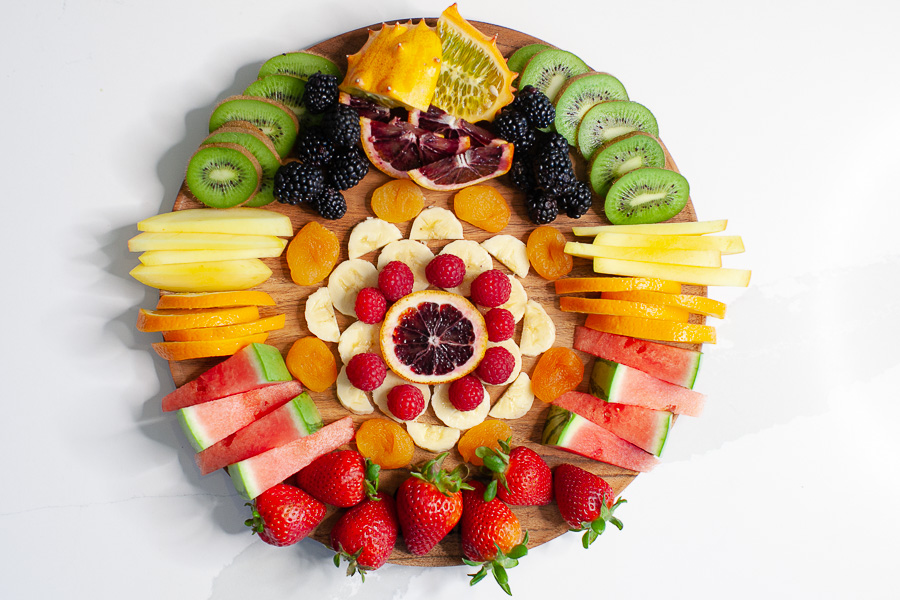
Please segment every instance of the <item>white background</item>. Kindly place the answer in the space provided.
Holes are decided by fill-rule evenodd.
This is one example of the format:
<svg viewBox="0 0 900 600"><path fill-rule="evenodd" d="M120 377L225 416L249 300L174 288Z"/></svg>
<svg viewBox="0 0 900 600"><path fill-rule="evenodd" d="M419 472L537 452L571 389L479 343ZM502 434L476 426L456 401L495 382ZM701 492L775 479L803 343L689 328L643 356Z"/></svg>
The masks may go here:
<svg viewBox="0 0 900 600"><path fill-rule="evenodd" d="M678 420L662 465L628 487L623 532L610 531L587 552L572 533L534 550L510 576L515 597L712 598L898 598L888 571L896 569L900 533L897 434L900 368L900 254L895 226L900 216L900 86L898 76L900 5L890 2L746 2L460 1L462 16L529 32L622 79L632 97L653 109L667 144L690 183L700 219L729 218L728 232L743 236L748 251L726 265L754 269L750 289L712 289L711 296L730 304L696 387L710 398L702 418ZM126 276L138 260L124 248L137 220L171 208L187 159L203 135L214 103L246 87L263 60L381 20L438 15L447 4L435 1L310 2L58 0L10 3L3 17L2 122L2 371L0 544L1 598L421 598L502 597L490 580L469 591L465 568L423 569L386 566L361 584L333 567L328 550L312 541L278 551L245 532L246 511L224 477L198 478L176 420L159 411L159 398L174 387L165 365L148 348L157 336L135 332L137 309L153 307L157 294Z"/></svg>

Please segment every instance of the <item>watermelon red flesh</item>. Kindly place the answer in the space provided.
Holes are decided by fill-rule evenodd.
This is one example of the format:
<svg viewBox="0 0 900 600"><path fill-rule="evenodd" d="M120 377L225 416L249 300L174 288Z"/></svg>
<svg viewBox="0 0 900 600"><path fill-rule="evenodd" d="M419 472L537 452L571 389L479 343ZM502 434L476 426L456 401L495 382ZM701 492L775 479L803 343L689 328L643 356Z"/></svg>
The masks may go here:
<svg viewBox="0 0 900 600"><path fill-rule="evenodd" d="M562 449L596 460L627 469L642 472L650 471L659 461L656 457L585 418L553 404L550 410L541 441L546 445Z"/></svg>
<svg viewBox="0 0 900 600"><path fill-rule="evenodd" d="M203 373L195 379L183 385L163 398L162 403L162 411L172 411L273 384L293 380L292 375L288 371L279 350L269 345L254 343L243 348L227 359Z"/></svg>
<svg viewBox="0 0 900 600"><path fill-rule="evenodd" d="M306 436L321 428L322 423L320 414L308 394L302 393L291 401L200 452L194 458L204 476L219 469Z"/></svg>
<svg viewBox="0 0 900 600"><path fill-rule="evenodd" d="M662 410L690 416L700 416L706 396L697 392L661 380L639 370L597 357L592 372L590 382L591 394L603 400L610 402L640 406L656 410Z"/></svg>
<svg viewBox="0 0 900 600"><path fill-rule="evenodd" d="M617 436L657 456L661 455L674 415L667 411L654 410L632 405L609 403L586 393L570 391L555 399L553 404L577 414L606 429Z"/></svg>
<svg viewBox="0 0 900 600"><path fill-rule="evenodd" d="M256 389L178 410L178 418L187 437L196 451L202 450L221 440L269 412L283 405L303 391L300 381L293 380Z"/></svg>
<svg viewBox="0 0 900 600"><path fill-rule="evenodd" d="M698 372L702 356L701 352L615 334L601 332L582 326L577 326L574 335L574 348L604 359L633 367L664 381L692 389Z"/></svg>
<svg viewBox="0 0 900 600"><path fill-rule="evenodd" d="M312 434L232 465L228 469L237 491L247 499L253 499L264 491L281 482L299 471L320 456L336 449L352 440L355 433L352 417L347 416L324 427Z"/></svg>

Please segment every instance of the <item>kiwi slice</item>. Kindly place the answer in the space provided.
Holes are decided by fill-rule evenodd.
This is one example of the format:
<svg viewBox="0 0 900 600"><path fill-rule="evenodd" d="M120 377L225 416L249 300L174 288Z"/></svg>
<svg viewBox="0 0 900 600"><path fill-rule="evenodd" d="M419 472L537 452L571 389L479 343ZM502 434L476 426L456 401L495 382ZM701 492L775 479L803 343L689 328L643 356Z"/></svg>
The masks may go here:
<svg viewBox="0 0 900 600"><path fill-rule="evenodd" d="M551 100L555 99L560 89L568 78L590 71L589 67L577 56L569 52L551 48L535 53L527 63L519 78L520 86L530 85L540 90Z"/></svg>
<svg viewBox="0 0 900 600"><path fill-rule="evenodd" d="M520 74L530 59L537 53L547 49L551 49L551 46L538 43L524 46L515 51L507 60L507 67L512 71ZM514 86L518 86L519 77L517 76L513 83Z"/></svg>
<svg viewBox="0 0 900 600"><path fill-rule="evenodd" d="M665 167L665 154L659 142L653 137L643 132L634 132L615 139L600 147L594 155L590 162L588 176L593 191L601 197L605 196L613 181L633 170L644 167L661 168Z"/></svg>
<svg viewBox="0 0 900 600"><path fill-rule="evenodd" d="M201 146L190 159L185 178L186 185L191 194L199 201L212 208L229 208L242 204L252 198L258 188L261 176L261 165L248 150L237 144L227 143L217 143Z"/></svg>
<svg viewBox="0 0 900 600"><path fill-rule="evenodd" d="M577 131L577 144L582 155L586 160L590 160L596 150L605 143L615 138L634 131L642 131L658 137L659 133L657 121L651 112L641 104L631 101L611 101L597 104L588 111L582 119Z"/></svg>
<svg viewBox="0 0 900 600"><path fill-rule="evenodd" d="M576 133L583 116L594 106L602 102L613 101L625 101L629 99L626 89L617 78L606 73L592 72L572 77L565 82L554 102L556 109L555 121L554 125L557 132L565 137L570 145L576 145Z"/></svg>
<svg viewBox="0 0 900 600"><path fill-rule="evenodd" d="M209 131L213 132L226 123L232 121L247 121L262 131L272 142L281 158L285 157L293 147L299 128L299 123L297 117L291 109L276 101L248 96L232 96L221 102L214 110L210 118Z"/></svg>
<svg viewBox="0 0 900 600"><path fill-rule="evenodd" d="M677 215L685 206L689 197L689 186L687 180L677 172L658 168L638 168L625 174L614 182L607 193L604 208L608 220L615 225L656 223L665 221Z"/></svg>
<svg viewBox="0 0 900 600"><path fill-rule="evenodd" d="M306 110L302 102L303 95L306 85L305 81L297 77L279 74L272 74L259 79L254 82L244 90L243 95L264 98L276 101L287 106L301 119Z"/></svg>
<svg viewBox="0 0 900 600"><path fill-rule="evenodd" d="M260 68L258 79L273 74L291 75L306 80L308 76L317 72L334 75L340 79L342 75L339 69L333 62L326 58L318 55L306 52L292 52L275 56L266 61Z"/></svg>
<svg viewBox="0 0 900 600"><path fill-rule="evenodd" d="M242 205L250 207L258 207L266 205L274 201L274 176L281 164L280 158L271 140L250 123L237 121L229 123L213 132L203 141L202 145L217 143L230 143L237 144L250 151L260 164L261 172L259 187L257 193Z"/></svg>

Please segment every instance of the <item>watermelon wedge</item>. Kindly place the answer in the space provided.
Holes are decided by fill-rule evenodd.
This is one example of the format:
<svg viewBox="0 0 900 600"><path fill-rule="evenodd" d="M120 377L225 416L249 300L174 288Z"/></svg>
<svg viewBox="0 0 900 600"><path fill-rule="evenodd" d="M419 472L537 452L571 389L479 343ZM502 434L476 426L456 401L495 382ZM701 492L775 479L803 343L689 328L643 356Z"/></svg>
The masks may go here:
<svg viewBox="0 0 900 600"><path fill-rule="evenodd" d="M543 433L542 444L562 449L596 460L627 469L642 472L650 471L659 462L656 457L585 418L553 404L550 409Z"/></svg>
<svg viewBox="0 0 900 600"><path fill-rule="evenodd" d="M308 394L304 392L286 404L276 409L197 454L195 460L199 467L203 476L226 466L246 459L311 434L321 428L322 424L321 416L315 404Z"/></svg>
<svg viewBox="0 0 900 600"><path fill-rule="evenodd" d="M574 336L574 348L601 358L636 368L664 381L692 389L699 369L702 356L701 352L630 337L602 332L581 326L576 326Z"/></svg>
<svg viewBox="0 0 900 600"><path fill-rule="evenodd" d="M555 399L553 404L583 417L642 449L655 455L660 456L673 420L673 413L666 411L655 410L633 405L609 403L584 392L570 391Z"/></svg>
<svg viewBox="0 0 900 600"><path fill-rule="evenodd" d="M232 465L228 469L236 488L241 495L248 499L253 499L264 491L279 483L299 471L320 456L350 442L355 434L352 417L348 416L321 428L316 432Z"/></svg>
<svg viewBox="0 0 900 600"><path fill-rule="evenodd" d="M609 402L633 405L658 410L662 410L690 416L700 416L705 400L704 395L689 389L659 379L637 369L598 357L593 367L590 382L591 394Z"/></svg>
<svg viewBox="0 0 900 600"><path fill-rule="evenodd" d="M172 411L235 394L293 379L286 366L278 349L267 344L253 343L243 348L227 359L203 373L198 377L176 389L162 399L162 411Z"/></svg>
<svg viewBox="0 0 900 600"><path fill-rule="evenodd" d="M252 422L261 416L291 400L302 392L302 385L299 381L293 380L233 395L181 409L177 413L178 419L187 437L196 451L201 451Z"/></svg>

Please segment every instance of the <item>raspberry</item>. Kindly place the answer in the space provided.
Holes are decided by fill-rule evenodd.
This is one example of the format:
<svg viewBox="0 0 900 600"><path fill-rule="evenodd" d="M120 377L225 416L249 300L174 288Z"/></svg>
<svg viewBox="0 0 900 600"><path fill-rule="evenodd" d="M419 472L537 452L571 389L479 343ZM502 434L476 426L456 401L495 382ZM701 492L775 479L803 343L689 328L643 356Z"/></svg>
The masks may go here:
<svg viewBox="0 0 900 600"><path fill-rule="evenodd" d="M501 342L509 339L513 337L516 323L513 315L509 310L502 308L493 308L485 314L485 321L488 333L488 338L490 342Z"/></svg>
<svg viewBox="0 0 900 600"><path fill-rule="evenodd" d="M401 420L407 421L415 419L425 408L425 403L423 394L419 388L411 384L404 384L393 387L387 394L387 402L388 408L392 414Z"/></svg>
<svg viewBox="0 0 900 600"><path fill-rule="evenodd" d="M487 349L483 358L476 369L476 373L486 384L497 385L502 384L510 378L515 367L515 359L511 353L505 348L501 346L494 346Z"/></svg>
<svg viewBox="0 0 900 600"><path fill-rule="evenodd" d="M482 383L475 377L470 374L452 382L449 389L449 398L452 405L458 410L463 412L472 410L478 407L484 399L484 388Z"/></svg>
<svg viewBox="0 0 900 600"><path fill-rule="evenodd" d="M385 297L378 288L371 287L360 290L358 294L355 303L355 310L360 321L369 324L374 324L383 320L387 309L387 303Z"/></svg>
<svg viewBox="0 0 900 600"><path fill-rule="evenodd" d="M412 292L414 283L414 276L410 268L405 264L399 261L389 261L382 269L378 276L378 287L388 302L394 302L398 300L402 297Z"/></svg>
<svg viewBox="0 0 900 600"><path fill-rule="evenodd" d="M506 303L509 299L511 292L511 284L507 275L497 269L493 269L484 272L477 276L473 281L471 287L471 296L474 303L487 307L496 307Z"/></svg>
<svg viewBox="0 0 900 600"><path fill-rule="evenodd" d="M352 357L346 368L346 374L351 384L358 389L365 391L371 391L381 386L386 376L386 367L381 357L373 353L361 353Z"/></svg>
<svg viewBox="0 0 900 600"><path fill-rule="evenodd" d="M440 288L451 288L459 286L462 282L465 276L466 267L462 259L452 254L439 254L426 266L426 278L430 284Z"/></svg>

